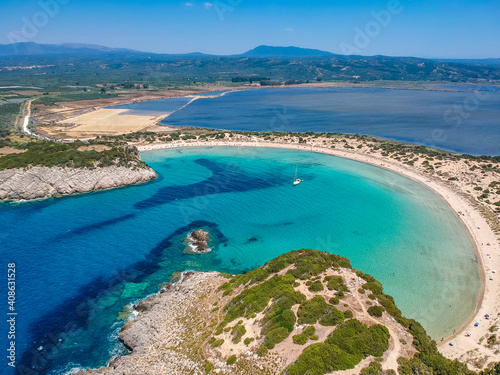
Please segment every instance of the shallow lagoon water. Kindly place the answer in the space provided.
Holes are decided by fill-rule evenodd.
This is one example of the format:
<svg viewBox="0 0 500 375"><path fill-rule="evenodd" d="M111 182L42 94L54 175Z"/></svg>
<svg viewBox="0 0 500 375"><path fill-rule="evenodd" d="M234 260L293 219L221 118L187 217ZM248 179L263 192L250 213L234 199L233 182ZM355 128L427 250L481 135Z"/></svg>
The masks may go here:
<svg viewBox="0 0 500 375"><path fill-rule="evenodd" d="M161 178L148 184L110 191L16 206L1 205L0 212L4 224L0 231L3 245L0 253L6 262L16 262L18 271L18 311L22 318L18 322L18 354L29 347L45 360L41 373L61 374L73 368L103 366L112 356L127 352L116 338L120 328L131 312L124 307L158 291L159 285L170 280L174 272L188 270L214 270L238 273L254 268L283 253L302 248L312 248L339 254L350 258L353 266L378 278L406 316L419 320L434 338L439 339L463 324L474 310L480 290L480 275L472 244L457 217L446 204L426 187L392 172L361 163L321 154L289 150L238 148L217 148L162 150L143 154L143 159L157 171ZM214 236L214 251L207 255L184 254L184 237L189 231L200 227L208 229ZM296 166L304 183L296 187L291 186ZM57 343L57 352L49 357L43 351L51 345L52 337ZM20 362L29 366L34 354L28 352Z"/></svg>
<svg viewBox="0 0 500 375"><path fill-rule="evenodd" d="M168 126L191 126L207 128L247 131L336 132L364 134L378 136L401 141L425 145L454 152L478 155L500 155L500 90L494 86L429 86L449 90L448 91L369 89L363 88L339 88L317 89L306 88L246 90L231 92L221 97L197 100L160 122ZM179 98L121 106L133 110L132 114L159 114L164 109L164 113L171 113Z"/></svg>

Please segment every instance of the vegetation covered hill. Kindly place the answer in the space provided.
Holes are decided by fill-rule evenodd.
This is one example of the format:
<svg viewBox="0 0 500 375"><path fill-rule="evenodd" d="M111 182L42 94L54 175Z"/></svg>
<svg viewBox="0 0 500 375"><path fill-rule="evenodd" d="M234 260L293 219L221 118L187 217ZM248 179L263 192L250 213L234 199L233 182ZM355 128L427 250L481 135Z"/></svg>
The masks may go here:
<svg viewBox="0 0 500 375"><path fill-rule="evenodd" d="M241 341L257 348L256 353L261 357L277 355L282 358L292 351L295 356L289 356L285 369L274 369L269 372L293 375L322 374L354 368L367 358L372 363L360 373L383 373L370 371L383 368L397 370L402 374L473 374L464 364L444 358L438 351L436 345L418 322L403 317L392 298L384 293L381 284L369 275L353 269L347 259L336 255L310 250L300 250L283 255L246 274L233 277L221 287L225 294L235 296L222 309L224 317L210 342L212 347L220 347L223 353L235 352L234 356L238 357L238 349L231 347ZM396 372L386 370L387 374Z"/></svg>
<svg viewBox="0 0 500 375"><path fill-rule="evenodd" d="M16 147L24 152L7 154L9 155L0 156L0 170L38 166L49 167L56 167L86 168L91 169L98 167L116 166L137 167L141 168L147 165L139 159L137 151L134 147L126 147L111 143L101 143L95 142L90 146L84 142L62 143L47 141L40 142L31 142L23 144L17 144L7 143Z"/></svg>
<svg viewBox="0 0 500 375"><path fill-rule="evenodd" d="M77 56L55 55L21 56L5 56L0 61L0 86L21 85L39 86L47 90L59 88L66 85L91 85L107 83L118 84L125 82L136 84L146 84L162 87L200 83L230 82L236 77L267 77L271 80L283 82L290 81L306 82L321 81L351 81L355 82L385 80L410 81L424 80L462 82L477 82L500 79L500 67L494 66L438 61L409 57L370 56L372 57L335 55L331 56L267 56L257 51L254 56L232 56L220 57L191 55L187 56L180 56L145 54L101 56L103 55Z"/></svg>
<svg viewBox="0 0 500 375"><path fill-rule="evenodd" d="M127 373L165 373L178 375L196 373L254 375L308 375L341 374L349 369L349 374L404 375L475 375L464 364L444 358L438 351L435 343L417 321L403 317L392 298L384 293L382 285L371 276L352 268L348 259L336 255L314 250L303 249L282 255L245 274L235 276L226 274L193 272L185 274L182 284L168 285L157 295L139 303L135 308L141 313L123 327L120 338L132 350L131 354L114 359L112 365L95 370L82 371L77 374L115 375ZM497 369L492 365L483 374L498 374Z"/></svg>

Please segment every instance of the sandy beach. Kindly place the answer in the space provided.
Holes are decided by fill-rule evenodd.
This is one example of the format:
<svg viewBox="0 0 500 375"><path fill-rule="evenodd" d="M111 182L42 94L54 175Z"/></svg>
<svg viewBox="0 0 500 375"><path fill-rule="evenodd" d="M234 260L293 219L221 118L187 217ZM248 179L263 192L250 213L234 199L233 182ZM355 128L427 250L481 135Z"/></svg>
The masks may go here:
<svg viewBox="0 0 500 375"><path fill-rule="evenodd" d="M469 199L470 191L458 184L453 184L437 176L426 175L416 168L402 163L391 158L383 157L378 153L367 153L362 150L333 149L314 145L288 144L261 141L257 139L253 142L245 141L236 141L178 142L144 145L137 145L140 151L148 151L162 149L185 147L209 147L218 146L279 148L317 152L354 160L390 170L421 183L440 195L460 219L474 243L482 279L482 292L475 312L464 326L457 329L454 335L438 342L439 349L447 358L458 359L469 364L471 368L478 369L483 368L491 362L500 360L500 355L486 342L496 327L500 327L500 316L496 313L500 308L500 275L495 272L500 270L500 241L491 227L492 223L480 213L480 208ZM447 169L453 174L453 166ZM480 323L476 328L475 323ZM486 315L491 316L487 320Z"/></svg>

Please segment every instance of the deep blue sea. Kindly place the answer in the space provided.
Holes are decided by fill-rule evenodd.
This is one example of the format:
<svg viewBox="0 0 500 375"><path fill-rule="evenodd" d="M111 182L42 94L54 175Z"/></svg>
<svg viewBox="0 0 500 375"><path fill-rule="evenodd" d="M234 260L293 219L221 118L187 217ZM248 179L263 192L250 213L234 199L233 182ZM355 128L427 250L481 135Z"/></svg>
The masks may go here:
<svg viewBox="0 0 500 375"><path fill-rule="evenodd" d="M247 271L285 252L302 248L312 248L339 254L351 258L353 266L373 275L382 282L406 316L418 319L435 339L439 339L464 323L475 308L480 290L480 275L472 244L456 215L441 199L426 187L389 171L354 161L303 151L227 147L166 150L143 153L142 158L158 172L160 178L151 183L103 192L30 203L0 205L1 256L5 273L8 262L17 264L17 347L19 368L35 366L39 374L65 374L75 369L105 365L112 357L127 352L117 338L121 327L132 315L131 304L157 292L162 284L171 280L174 273L187 270L213 270L237 273ZM211 231L213 251L205 255L185 254L185 235L198 227ZM295 188L292 183L296 167L304 182ZM1 334L6 334L8 325L4 322ZM7 368L2 357L2 373ZM6 340L1 340L3 354ZM1 286L5 289L5 276Z"/></svg>
<svg viewBox="0 0 500 375"><path fill-rule="evenodd" d="M163 120L161 124L173 126L191 126L218 129L253 131L332 132L354 133L378 136L413 143L421 144L454 152L478 155L500 155L500 90L493 86L436 85L428 87L454 91L406 90L339 88L317 89L300 88L244 90L230 93L220 97L197 100ZM179 98L139 103L120 107L133 109L133 114L156 114L160 112L171 113Z"/></svg>

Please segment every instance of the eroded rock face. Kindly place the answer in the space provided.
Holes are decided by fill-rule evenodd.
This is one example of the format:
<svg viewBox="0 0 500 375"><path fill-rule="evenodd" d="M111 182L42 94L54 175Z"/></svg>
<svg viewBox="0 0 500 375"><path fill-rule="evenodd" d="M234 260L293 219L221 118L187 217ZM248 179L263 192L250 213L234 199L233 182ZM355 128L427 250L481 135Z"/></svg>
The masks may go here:
<svg viewBox="0 0 500 375"><path fill-rule="evenodd" d="M53 167L34 167L26 169L12 169L0 171L0 200L28 200L50 198L50 197L77 194L109 189L146 182L156 178L156 173L150 168L133 168L114 166L91 169L85 169Z"/></svg>
<svg viewBox="0 0 500 375"><path fill-rule="evenodd" d="M208 253L212 250L208 244L210 240L210 235L206 230L200 229L189 234L186 239L188 243L186 250L186 252L191 253Z"/></svg>
<svg viewBox="0 0 500 375"><path fill-rule="evenodd" d="M132 352L128 355L115 358L105 367L93 370L80 370L77 375L97 374L102 375L158 375L163 374L174 375L197 374L206 373L203 369L204 362L200 361L196 354L191 355L186 347L196 345L205 340L200 333L198 328L204 325L217 322L216 315L211 313L214 301L219 299L214 293L227 280L215 272L205 273L196 273L190 272L184 274L182 280L156 296L148 298L145 302L137 305L145 308L134 320L125 324L119 336L122 341Z"/></svg>

